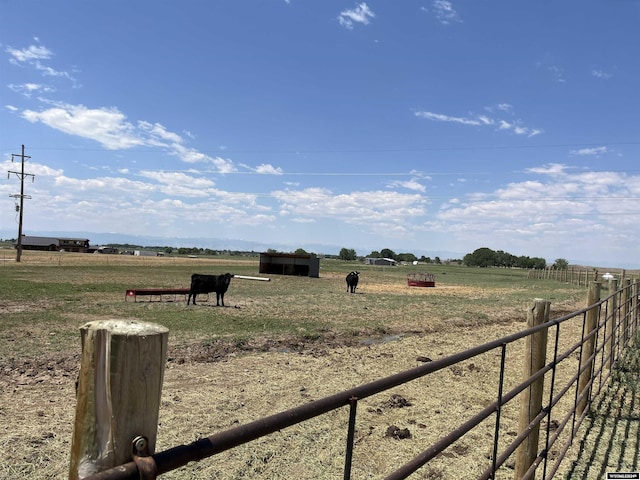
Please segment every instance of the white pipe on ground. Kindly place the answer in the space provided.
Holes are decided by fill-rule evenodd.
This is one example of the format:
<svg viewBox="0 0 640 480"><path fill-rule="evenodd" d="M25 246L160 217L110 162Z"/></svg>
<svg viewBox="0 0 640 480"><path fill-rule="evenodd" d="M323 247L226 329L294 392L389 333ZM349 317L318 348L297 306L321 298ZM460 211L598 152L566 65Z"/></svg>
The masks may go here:
<svg viewBox="0 0 640 480"><path fill-rule="evenodd" d="M234 275L234 278L245 279L249 280L266 281L270 281L270 278L264 277L258 277L239 275Z"/></svg>

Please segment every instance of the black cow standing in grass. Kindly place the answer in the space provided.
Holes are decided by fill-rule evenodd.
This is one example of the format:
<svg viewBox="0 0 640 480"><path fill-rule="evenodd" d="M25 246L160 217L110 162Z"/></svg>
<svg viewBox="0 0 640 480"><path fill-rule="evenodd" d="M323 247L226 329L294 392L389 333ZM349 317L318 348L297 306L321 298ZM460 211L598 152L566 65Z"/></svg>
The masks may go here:
<svg viewBox="0 0 640 480"><path fill-rule="evenodd" d="M354 293L358 284L359 276L359 272L355 271L351 271L346 277L347 288L347 292Z"/></svg>
<svg viewBox="0 0 640 480"><path fill-rule="evenodd" d="M216 292L216 305L219 306L220 302L224 308L224 296L230 284L231 278L235 275L228 273L221 275L215 275L197 274L193 273L191 277L191 284L187 304L189 305L191 298L193 298L193 304L196 305L196 294Z"/></svg>

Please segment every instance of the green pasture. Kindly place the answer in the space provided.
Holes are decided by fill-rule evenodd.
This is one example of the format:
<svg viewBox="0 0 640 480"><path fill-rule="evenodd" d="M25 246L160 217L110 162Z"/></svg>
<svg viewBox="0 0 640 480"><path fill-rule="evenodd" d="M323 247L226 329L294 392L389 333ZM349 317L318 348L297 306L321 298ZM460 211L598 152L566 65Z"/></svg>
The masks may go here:
<svg viewBox="0 0 640 480"><path fill-rule="evenodd" d="M298 338L302 341L320 341L328 336L370 337L408 334L456 328L471 328L476 325L526 319L526 310L536 297L552 301L552 311L564 312L581 308L586 298L586 288L548 280L528 280L526 270L484 269L444 265L382 267L335 260L321 260L320 278L269 275L270 282L233 279L225 298L225 308L215 306L215 296L199 299L197 306L188 305L181 295L173 301L161 301L157 298L139 297L137 302L125 299L126 289L189 287L191 273L229 273L258 277L258 257L156 258L26 252L21 263L6 261L0 263L0 358L28 358L46 354L79 351L79 327L89 321L105 319L130 319L158 323L170 329L170 345L227 341L239 343L258 338ZM436 288L407 287L407 273L432 272L436 279ZM357 294L347 294L344 277L351 270L361 271Z"/></svg>

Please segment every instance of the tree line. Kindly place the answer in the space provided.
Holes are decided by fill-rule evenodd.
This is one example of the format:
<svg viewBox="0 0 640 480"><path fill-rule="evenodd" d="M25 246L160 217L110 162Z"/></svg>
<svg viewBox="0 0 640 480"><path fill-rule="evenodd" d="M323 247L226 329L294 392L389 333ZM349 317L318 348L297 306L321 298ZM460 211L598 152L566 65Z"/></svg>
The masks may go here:
<svg viewBox="0 0 640 480"><path fill-rule="evenodd" d="M501 250L495 251L487 247L483 247L467 254L461 259L445 259L444 264L456 263L472 267L493 267L539 269L547 268L546 259L538 257L517 256ZM253 251L229 250L217 250L206 248L188 247L152 246L145 247L129 244L107 244L123 251L142 249L153 250L167 254L190 255L220 255L243 256L259 256L258 252ZM440 264L444 263L439 256L431 257L423 255L419 258L412 253L397 253L389 248L384 248L379 251L375 250L365 256L372 258L387 258L400 262L410 263L415 262ZM327 258L335 258L346 261L361 260L365 257L358 256L356 249L342 247L338 255L323 255ZM566 259L557 258L551 267L563 271L569 267L569 263ZM299 247L292 253L304 255L310 253ZM0 239L0 243L15 243L15 239ZM279 253L273 249L267 249L267 253Z"/></svg>
<svg viewBox="0 0 640 480"><path fill-rule="evenodd" d="M501 250L495 251L487 247L483 247L475 250L474 252L466 254L462 259L447 259L445 263L458 263L472 267L496 267L513 268L536 269L543 269L547 267L547 263L545 258L524 256L517 256ZM431 263L442 264L441 259L437 256L433 259L423 256L419 258L412 253L396 253L387 247L379 251L373 251L366 257L381 258L389 258L399 262L409 262L418 261L424 263ZM339 259L352 261L358 259L355 249L342 248L338 256ZM567 269L569 265L568 260L561 258L557 258L552 266L554 269Z"/></svg>
<svg viewBox="0 0 640 480"><path fill-rule="evenodd" d="M373 251L365 257L372 258L388 258L400 262L406 262L410 263L416 261L423 263L432 263L441 264L442 261L438 255L433 258L424 255L419 258L414 253L396 253L392 250L388 248L385 248L379 251ZM360 258L354 249L342 248L337 256L341 260L353 261ZM454 260L448 259L447 263L456 262L461 263L461 260Z"/></svg>

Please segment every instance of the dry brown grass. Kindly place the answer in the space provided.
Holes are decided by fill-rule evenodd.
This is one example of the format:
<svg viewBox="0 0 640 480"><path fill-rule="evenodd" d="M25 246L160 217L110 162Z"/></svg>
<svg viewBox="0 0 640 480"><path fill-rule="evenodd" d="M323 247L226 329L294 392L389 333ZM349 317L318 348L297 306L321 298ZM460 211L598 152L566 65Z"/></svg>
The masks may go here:
<svg viewBox="0 0 640 480"><path fill-rule="evenodd" d="M170 358L165 375L158 434L157 452L191 441L420 365L419 357L429 357L434 360L518 331L525 326L526 312L514 319L511 306L505 312L495 308L495 318L477 324L463 314L446 322L426 316L419 333L412 322L407 321L408 332L379 342L363 342L361 338L326 337L325 342L309 342L302 348L288 348L286 341L273 343L271 338L256 338L253 350L237 349L225 344L212 362L211 355L203 362L197 359L197 345L170 344ZM353 479L382 478L497 398L499 353L491 352L432 375L358 402L356 442L352 474ZM74 385L78 364L77 349L57 355L3 363L0 373L0 415L4 420L0 429L0 479L33 478L51 479L66 478L75 406ZM300 424L203 461L161 476L168 479L325 479L342 477L348 415L346 408ZM474 478L490 465L491 446L495 427L493 417L424 467L414 477L427 479ZM442 285L435 289L413 289L369 277L362 285L362 297L401 290L403 295L448 296L471 300L503 297L517 293L506 288L483 288L478 286ZM523 344L517 342L508 350L507 389L521 379ZM501 448L512 439L517 428L517 402L504 408L501 426ZM17 344L47 342L48 330L32 327L9 339ZM580 336L581 326L574 321L563 331L565 347ZM395 439L385 435L391 425L410 430L411 438ZM47 261L78 262L90 261L86 257L51 256ZM343 273L323 272L323 281L343 281ZM150 261L191 263L192 259L144 259ZM97 261L128 262L131 258L110 256ZM497 478L512 478L512 470L505 467ZM558 373L566 378L574 373L573 366ZM579 309L582 304L563 304L562 309ZM243 315L243 309L228 309L228 314ZM19 310L18 302L3 308ZM47 308L46 303L33 308Z"/></svg>

